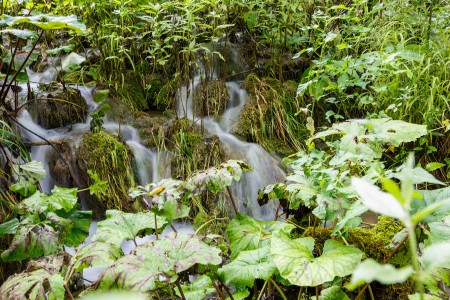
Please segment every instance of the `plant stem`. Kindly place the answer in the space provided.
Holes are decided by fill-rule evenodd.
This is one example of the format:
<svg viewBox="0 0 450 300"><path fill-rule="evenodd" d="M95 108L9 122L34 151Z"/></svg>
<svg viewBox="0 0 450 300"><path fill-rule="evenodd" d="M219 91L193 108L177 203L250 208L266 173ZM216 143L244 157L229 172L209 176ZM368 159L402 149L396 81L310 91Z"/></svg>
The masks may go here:
<svg viewBox="0 0 450 300"><path fill-rule="evenodd" d="M212 281L212 283L218 294L219 294L220 298L225 299L226 299L226 297L223 293L223 292L219 287L215 281Z"/></svg>
<svg viewBox="0 0 450 300"><path fill-rule="evenodd" d="M229 195L230 199L232 203L232 205L236 215L238 214L238 210L233 197L230 189L228 185L226 188Z"/></svg>
<svg viewBox="0 0 450 300"><path fill-rule="evenodd" d="M269 280L275 287L279 293L280 295L283 299L283 300L287 300L286 296L284 294L281 289L272 278L269 278Z"/></svg>
<svg viewBox="0 0 450 300"><path fill-rule="evenodd" d="M185 300L186 300L186 299L183 292L181 287L178 281L178 279L175 283L180 293L182 299Z"/></svg>
<svg viewBox="0 0 450 300"><path fill-rule="evenodd" d="M407 224L409 239L410 251L412 261L415 272L415 276L416 288L420 295L420 299L423 300L424 298L424 290L423 285L421 279L421 275L419 263L417 255L417 242L415 234L415 226L411 224Z"/></svg>
<svg viewBox="0 0 450 300"><path fill-rule="evenodd" d="M370 294L371 300L375 300L375 298L372 290L370 285L369 283L368 288Z"/></svg>
<svg viewBox="0 0 450 300"><path fill-rule="evenodd" d="M155 237L157 241L159 237L158 234L157 219L156 213L154 217L155 229Z"/></svg>
<svg viewBox="0 0 450 300"><path fill-rule="evenodd" d="M265 288L268 282L268 281L267 279L264 283L264 284L258 296L257 300L260 300L261 299L263 294L264 294Z"/></svg>

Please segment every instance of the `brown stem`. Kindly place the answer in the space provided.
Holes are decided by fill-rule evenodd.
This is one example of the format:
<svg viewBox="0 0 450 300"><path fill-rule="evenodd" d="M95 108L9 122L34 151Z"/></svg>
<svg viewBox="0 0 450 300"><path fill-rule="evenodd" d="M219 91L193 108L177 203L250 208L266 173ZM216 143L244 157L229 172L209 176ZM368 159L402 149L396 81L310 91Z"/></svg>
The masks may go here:
<svg viewBox="0 0 450 300"><path fill-rule="evenodd" d="M175 233L178 233L176 229L173 225L172 223L170 226Z"/></svg>
<svg viewBox="0 0 450 300"><path fill-rule="evenodd" d="M186 299L183 292L181 287L178 281L178 279L175 283L180 293L182 299L185 300L186 300Z"/></svg>
<svg viewBox="0 0 450 300"><path fill-rule="evenodd" d="M278 221L277 220L279 216L278 216L281 205L281 203L280 201L276 210L275 217L274 221Z"/></svg>
<svg viewBox="0 0 450 300"><path fill-rule="evenodd" d="M48 142L42 141L31 142L27 142L24 144L28 147L39 146L47 146L50 144L48 143L60 146L63 145L63 141L56 140L52 141L49 140Z"/></svg>
<svg viewBox="0 0 450 300"><path fill-rule="evenodd" d="M232 205L236 215L238 214L238 210L233 197L230 189L228 185L227 187L227 191L229 195L230 199L232 203Z"/></svg>
<svg viewBox="0 0 450 300"><path fill-rule="evenodd" d="M66 282L64 285L66 291L68 295L71 300L74 300L74 298Z"/></svg>
<svg viewBox="0 0 450 300"><path fill-rule="evenodd" d="M218 274L215 271L214 274L217 277L218 281L219 281L226 292L231 300L235 300L234 299L229 289L228 288L223 282L220 278Z"/></svg>
<svg viewBox="0 0 450 300"><path fill-rule="evenodd" d="M216 282L217 281L212 281L212 283L218 294L221 299L226 299L226 297L223 293L223 292L219 287Z"/></svg>
<svg viewBox="0 0 450 300"><path fill-rule="evenodd" d="M157 221L157 217L155 213L154 215L156 216L154 216L155 232L156 240L160 239L159 238L158 233Z"/></svg>
<svg viewBox="0 0 450 300"><path fill-rule="evenodd" d="M0 104L4 104L5 102L6 97L6 93L4 93L5 89L7 85L7 81L8 77L6 76L2 85L2 88L0 92ZM8 68L6 72L6 75L9 75L11 71L12 65L17 52L19 43L17 42L13 52L11 56L11 60L9 64L8 63Z"/></svg>

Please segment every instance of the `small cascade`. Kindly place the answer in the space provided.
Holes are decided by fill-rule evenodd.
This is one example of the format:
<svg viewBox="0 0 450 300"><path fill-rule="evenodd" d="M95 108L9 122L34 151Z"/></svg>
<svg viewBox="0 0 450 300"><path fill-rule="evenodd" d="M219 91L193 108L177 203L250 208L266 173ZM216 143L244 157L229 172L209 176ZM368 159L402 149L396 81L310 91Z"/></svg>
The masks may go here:
<svg viewBox="0 0 450 300"><path fill-rule="evenodd" d="M271 155L263 148L256 144L243 141L230 133L231 127L236 121L247 99L247 94L245 90L241 88L238 82L228 82L227 86L230 96L230 100L226 110L218 122L212 118L204 118L203 122L205 130L209 134L213 134L218 136L226 153L227 159L232 159L245 160L255 171L244 174L240 182L233 185L232 190L234 196L239 204L239 211L260 219L273 219L275 210L274 203L261 207L257 202L258 191L262 188L270 184L281 181L285 176L285 172L280 168L278 160ZM195 90L200 81L198 76L193 81L189 90L186 86L182 87L178 100L177 113L182 117L186 117L193 121L199 119L194 114L192 109L193 105Z"/></svg>

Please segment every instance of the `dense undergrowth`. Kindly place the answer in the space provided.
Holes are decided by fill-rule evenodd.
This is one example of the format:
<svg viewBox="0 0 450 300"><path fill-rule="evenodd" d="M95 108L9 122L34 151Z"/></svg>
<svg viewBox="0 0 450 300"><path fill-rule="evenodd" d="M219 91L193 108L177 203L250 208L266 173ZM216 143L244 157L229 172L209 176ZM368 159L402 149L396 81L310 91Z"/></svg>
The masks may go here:
<svg viewBox="0 0 450 300"><path fill-rule="evenodd" d="M0 169L0 299L68 299L93 297L114 289L140 293L121 297L168 299L311 299L446 299L450 282L450 193L449 88L450 43L448 22L450 2L445 0L336 1L326 0L304 1L268 0L134 1L61 0L55 1L1 1L1 22ZM229 98L226 81L240 80L249 97L231 131L247 141L257 143L273 153L283 156L288 174L285 181L270 185L260 190L258 201L262 205L275 201L274 221L262 221L240 213L229 187L253 168L242 161L227 161L218 137L205 134L202 118L221 115ZM34 106L46 112L46 120L58 119L54 127L70 125L87 117L87 107L69 97L69 84L96 85L98 108L90 114L90 132L84 135L75 154L65 150L63 142L42 140L58 150L56 159L67 173L66 188L55 187L49 195L40 191L39 182L47 175L41 163L31 160L28 147L19 134L25 130L17 119L23 109ZM147 147L171 154L172 178L142 186L136 186L136 164L120 133L116 137L103 130L105 114L119 123L133 123ZM24 99L19 99L19 84L30 80L26 68L41 72L52 66L57 68L58 94L34 95L30 89ZM178 116L175 99L184 86L189 91L199 76L200 83L195 93L193 108L199 119L192 120ZM83 281L83 270L91 266L106 268L94 282ZM102 219L91 243L84 244L93 217ZM193 223L194 233L177 232L175 220ZM80 211L80 198L89 200L94 211ZM127 239L137 246L127 254L120 247ZM368 210L378 213L378 220L366 222ZM152 240L138 244L141 236L152 236Z"/></svg>

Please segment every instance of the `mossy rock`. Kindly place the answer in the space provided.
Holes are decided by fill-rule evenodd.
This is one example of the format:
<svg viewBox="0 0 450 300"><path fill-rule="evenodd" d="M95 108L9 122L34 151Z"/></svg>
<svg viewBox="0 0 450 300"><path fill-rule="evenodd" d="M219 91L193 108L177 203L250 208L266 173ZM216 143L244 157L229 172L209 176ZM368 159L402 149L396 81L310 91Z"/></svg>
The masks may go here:
<svg viewBox="0 0 450 300"><path fill-rule="evenodd" d="M135 75L130 73L130 74L125 75L125 82L117 92L117 93L122 99L129 108L133 111L140 110L145 111L149 110L149 107L147 101L145 92L139 77Z"/></svg>
<svg viewBox="0 0 450 300"><path fill-rule="evenodd" d="M76 153L77 161L77 167L81 182L86 187L94 183L86 171L90 170L98 175L100 179L106 181L108 188L107 195L103 195L100 199L95 196L84 192L83 197L89 208L93 210L94 217L98 218L104 216L105 211L109 209L117 209L128 212L135 212L140 208L132 201L128 195L129 188L134 185L134 180L131 163L132 157L131 151L127 145L120 142L112 135L103 131L96 133L88 133L84 134Z"/></svg>
<svg viewBox="0 0 450 300"><path fill-rule="evenodd" d="M86 103L79 90L69 87L63 88L63 86L58 84L53 83L48 85L40 85L41 92L36 95L35 101L31 102L29 107L32 115L38 124L47 129L57 128L85 121L87 116L88 108Z"/></svg>
<svg viewBox="0 0 450 300"><path fill-rule="evenodd" d="M175 109L175 100L177 92L178 86L178 81L177 76L172 80L171 80L162 86L158 93L156 97L156 108L159 110L163 111L171 109Z"/></svg>
<svg viewBox="0 0 450 300"><path fill-rule="evenodd" d="M165 148L165 135L164 124L168 119L164 116L159 114L151 114L143 112L137 112L135 115L135 119L132 124L139 132L140 137L142 142L146 147L160 149Z"/></svg>
<svg viewBox="0 0 450 300"><path fill-rule="evenodd" d="M78 84L87 85L92 86L90 85L95 85L95 81L94 80L86 71L82 70L78 70L67 74L62 77L62 81L65 83L70 84Z"/></svg>
<svg viewBox="0 0 450 300"><path fill-rule="evenodd" d="M195 114L199 116L210 116L215 117L224 112L230 99L230 97L227 86L225 81L221 80L208 80L200 83L197 87L195 93L195 99L193 107Z"/></svg>

